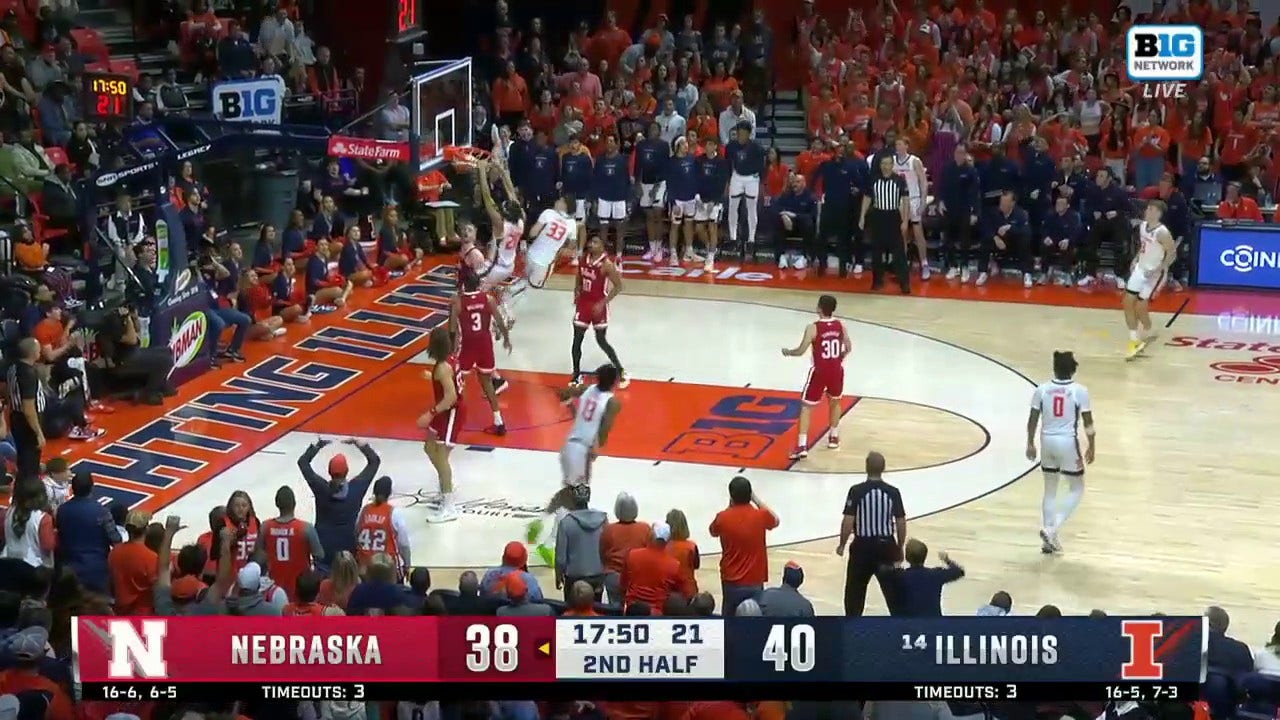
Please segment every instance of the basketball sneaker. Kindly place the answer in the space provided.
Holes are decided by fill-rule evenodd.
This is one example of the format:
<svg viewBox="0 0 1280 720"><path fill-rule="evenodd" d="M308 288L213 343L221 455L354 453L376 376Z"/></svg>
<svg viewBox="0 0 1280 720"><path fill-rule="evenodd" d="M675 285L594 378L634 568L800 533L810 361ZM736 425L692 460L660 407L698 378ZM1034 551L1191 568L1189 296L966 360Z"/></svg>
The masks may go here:
<svg viewBox="0 0 1280 720"><path fill-rule="evenodd" d="M807 449L802 446L798 446L789 456L789 460L798 460L807 458L808 454Z"/></svg>
<svg viewBox="0 0 1280 720"><path fill-rule="evenodd" d="M505 436L507 432L504 424L493 424L485 429L484 433L498 436Z"/></svg>
<svg viewBox="0 0 1280 720"><path fill-rule="evenodd" d="M954 280L958 278L960 274L960 270L958 267L952 266L947 271L945 275L945 280Z"/></svg>
<svg viewBox="0 0 1280 720"><path fill-rule="evenodd" d="M618 389L625 389L629 386L631 381L629 377L625 371L621 371L619 379L617 385Z"/></svg>
<svg viewBox="0 0 1280 720"><path fill-rule="evenodd" d="M1126 354L1126 360L1131 360L1137 357L1146 347L1146 343L1141 340L1131 340L1127 343Z"/></svg>
<svg viewBox="0 0 1280 720"><path fill-rule="evenodd" d="M838 436L833 435L829 435L828 439L827 448L833 450L838 449L840 444Z"/></svg>
<svg viewBox="0 0 1280 720"><path fill-rule="evenodd" d="M442 503L438 509L428 513L427 518L427 522L431 524L436 524L449 522L457 520L459 516L457 510L452 504L446 503Z"/></svg>

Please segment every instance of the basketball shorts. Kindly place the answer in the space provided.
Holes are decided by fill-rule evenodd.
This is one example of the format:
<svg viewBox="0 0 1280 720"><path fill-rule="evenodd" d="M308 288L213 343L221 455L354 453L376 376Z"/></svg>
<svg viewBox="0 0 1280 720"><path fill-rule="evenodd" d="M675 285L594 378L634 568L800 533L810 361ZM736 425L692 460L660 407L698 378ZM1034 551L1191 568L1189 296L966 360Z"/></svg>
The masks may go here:
<svg viewBox="0 0 1280 720"><path fill-rule="evenodd" d="M722 215L723 207L721 203L715 202L698 202L696 208L695 214L693 218L695 222L701 222L718 223Z"/></svg>
<svg viewBox="0 0 1280 720"><path fill-rule="evenodd" d="M1070 475L1083 475L1085 470L1078 439L1072 435L1043 435L1041 439L1041 467L1043 472Z"/></svg>
<svg viewBox="0 0 1280 720"><path fill-rule="evenodd" d="M526 265L526 278L530 286L537 288L542 288L551 274L553 263L545 265L537 261L530 259Z"/></svg>
<svg viewBox="0 0 1280 720"><path fill-rule="evenodd" d="M1144 301L1150 300L1157 291L1164 280L1165 275L1164 271L1148 271L1135 267L1128 279L1125 287L1126 291Z"/></svg>
<svg viewBox="0 0 1280 720"><path fill-rule="evenodd" d="M666 186L665 181L661 181L651 184L641 184L641 192L639 204L641 208L659 208L665 205L666 193Z"/></svg>
<svg viewBox="0 0 1280 720"><path fill-rule="evenodd" d="M680 224L683 220L687 219L691 221L695 220L699 203L695 200L673 200L671 204L671 210L670 219L673 224Z"/></svg>
<svg viewBox="0 0 1280 720"><path fill-rule="evenodd" d="M526 257L526 264L536 264L548 267L554 265L565 243L564 239L558 241L542 234L530 244Z"/></svg>
<svg viewBox="0 0 1280 720"><path fill-rule="evenodd" d="M919 223L923 220L924 204L923 199L917 196L911 196L908 205L909 221L912 223Z"/></svg>
<svg viewBox="0 0 1280 720"><path fill-rule="evenodd" d="M607 302L597 316L595 307L600 301L588 299L584 300L580 299L576 303L573 324L578 327L593 327L601 330L608 326L608 306Z"/></svg>
<svg viewBox="0 0 1280 720"><path fill-rule="evenodd" d="M432 420L429 429L430 437L448 446L453 446L456 442L457 433L461 430L464 419L464 413L460 396L455 406L446 412L435 415Z"/></svg>
<svg viewBox="0 0 1280 720"><path fill-rule="evenodd" d="M739 175L735 173L731 175L729 186L729 197L744 196L750 198L758 198L760 193L760 177L755 175L749 176Z"/></svg>
<svg viewBox="0 0 1280 720"><path fill-rule="evenodd" d="M575 206L572 210L573 218L579 222L585 222L587 218L588 202L583 199L577 199L575 202Z"/></svg>
<svg viewBox="0 0 1280 720"><path fill-rule="evenodd" d="M591 448L585 443L573 439L566 441L560 452L560 459L562 471L562 484L567 487L589 484L591 472Z"/></svg>
<svg viewBox="0 0 1280 720"><path fill-rule="evenodd" d="M458 351L459 370L465 373L474 370L482 374L492 374L496 366L493 342L491 336L479 337L470 336L465 333L460 333L458 342L459 346Z"/></svg>
<svg viewBox="0 0 1280 720"><path fill-rule="evenodd" d="M506 283L512 276L516 270L513 265L495 264L490 268L488 273L481 278L481 289L487 292L499 287Z"/></svg>
<svg viewBox="0 0 1280 720"><path fill-rule="evenodd" d="M628 214L626 201L620 201L598 200L596 203L596 210L597 218L602 222L620 222L625 220Z"/></svg>
<svg viewBox="0 0 1280 720"><path fill-rule="evenodd" d="M832 399L841 399L843 392L843 366L832 369L822 369L811 367L806 378L802 391L802 401L807 405L814 405L822 401L824 397Z"/></svg>

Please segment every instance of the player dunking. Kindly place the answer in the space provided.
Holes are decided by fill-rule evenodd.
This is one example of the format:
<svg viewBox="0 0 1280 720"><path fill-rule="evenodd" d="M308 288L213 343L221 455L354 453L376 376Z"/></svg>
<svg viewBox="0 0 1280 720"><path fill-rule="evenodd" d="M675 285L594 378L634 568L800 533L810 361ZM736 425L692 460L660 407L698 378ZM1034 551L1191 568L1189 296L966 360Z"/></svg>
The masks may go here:
<svg viewBox="0 0 1280 720"><path fill-rule="evenodd" d="M493 229L493 239L490 250L490 268L481 276L481 288L487 292L495 292L499 299L499 307L509 327L515 325L507 301L508 293L507 282L515 273L517 259L524 241L525 219L523 210L516 198L516 193L508 172L502 168L498 168L507 196L500 208L493 198L488 180L489 163L479 163L478 168L478 183L481 189L482 199Z"/></svg>
<svg viewBox="0 0 1280 720"><path fill-rule="evenodd" d="M512 296L517 296L529 287L541 289L554 270L563 248L568 243L576 243L578 228L575 220L568 211L576 205L576 199L567 195L556 200L552 208L542 211L529 233L533 239L526 254L525 277L518 279L512 287Z"/></svg>
<svg viewBox="0 0 1280 720"><path fill-rule="evenodd" d="M578 385L581 380L581 367L582 345L588 327L593 328L597 344L606 355L619 374L618 389L625 389L629 382L615 351L607 339L608 313L609 305L620 292L622 286L621 275L604 250L603 243L599 236L592 236L587 243L586 250L579 264L574 293L575 300L574 331L571 353L573 372L569 385Z"/></svg>
<svg viewBox="0 0 1280 720"><path fill-rule="evenodd" d="M808 373L802 392L802 404L798 421L798 435L796 447L789 459L798 460L808 456L808 433L812 409L825 395L828 400L830 417L828 439L828 449L839 448L839 427L844 378L843 362L851 350L851 343L842 322L833 317L837 304L836 297L824 294L818 299L817 310L820 318L808 324L798 347L782 350L783 356L797 357L812 349L812 366Z"/></svg>
<svg viewBox="0 0 1280 720"><path fill-rule="evenodd" d="M1149 306L1149 301L1163 286L1167 278L1169 268L1176 257L1176 245L1171 233L1161 222L1167 207L1161 200L1151 200L1146 206L1143 219L1138 228L1140 246L1131 268L1123 298L1123 311L1129 332L1126 359L1132 359L1142 352L1153 337Z"/></svg>
<svg viewBox="0 0 1280 720"><path fill-rule="evenodd" d="M1095 454L1095 432L1089 396L1084 386L1073 380L1078 365L1071 352L1059 351L1053 355L1054 379L1038 386L1033 393L1027 425L1027 458L1034 461L1037 455L1035 436L1038 423L1041 430L1040 462L1044 480L1044 493L1042 501L1042 552L1051 553L1062 550L1058 540L1060 529L1081 502L1084 489L1084 465L1093 462ZM1070 487L1060 504L1057 498L1059 476L1066 476ZM1088 443L1082 458L1077 433L1080 422L1084 428Z"/></svg>
<svg viewBox="0 0 1280 720"><path fill-rule="evenodd" d="M463 422L462 387L462 375L457 369L459 364L454 354L453 337L446 326L439 326L431 331L428 343L428 356L436 364L426 375L432 381L435 404L417 420L418 427L428 431L423 450L438 475L442 500L438 511L428 516L428 522L445 522L457 519L458 515L453 500L453 481L449 456Z"/></svg>
<svg viewBox="0 0 1280 720"><path fill-rule="evenodd" d="M509 354L512 349L508 329L491 295L481 290L478 278L470 274L463 278L463 289L451 301L449 327L457 339L458 349L459 372L465 374L475 370L483 393L493 412L494 422L485 432L501 436L507 434L499 406L495 384L492 377L496 367L493 340L493 334L495 329Z"/></svg>
<svg viewBox="0 0 1280 720"><path fill-rule="evenodd" d="M615 365L603 365L595 371L596 383L590 386L577 386L561 391L561 399L567 402L577 398L574 410L574 423L560 452L562 475L562 486L550 499L544 511L545 515L553 515L556 521L572 507L573 488L590 482L592 465L599 449L603 447L621 409L621 402L613 393L620 380L620 371ZM545 521L541 518L529 523L528 542L535 543L541 535ZM551 549L539 543L536 550L548 565L554 565L554 555ZM555 523L548 537L555 537Z"/></svg>

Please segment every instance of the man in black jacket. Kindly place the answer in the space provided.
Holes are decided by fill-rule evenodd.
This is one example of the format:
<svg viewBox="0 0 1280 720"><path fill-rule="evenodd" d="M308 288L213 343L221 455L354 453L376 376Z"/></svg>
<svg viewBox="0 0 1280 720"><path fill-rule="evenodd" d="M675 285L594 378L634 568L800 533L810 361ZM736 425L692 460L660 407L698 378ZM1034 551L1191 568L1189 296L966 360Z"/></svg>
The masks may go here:
<svg viewBox="0 0 1280 720"><path fill-rule="evenodd" d="M780 268L786 268L789 264L802 271L810 263L825 267L826 257L825 249L818 246L816 233L817 199L806 187L806 181L802 176L794 175L789 179L788 188L773 203L778 214L780 226L774 250ZM799 248L786 246L791 238L799 238ZM787 257L793 258L789 263Z"/></svg>
<svg viewBox="0 0 1280 720"><path fill-rule="evenodd" d="M980 176L966 145L961 144L956 147L952 161L942 171L939 184L940 208L943 218L943 235L946 243L945 261L948 268L946 276L949 281L960 277L961 282L968 282L970 278L969 267L973 237L981 210L982 191Z"/></svg>
<svg viewBox="0 0 1280 720"><path fill-rule="evenodd" d="M1097 279L1100 271L1100 250L1105 243L1110 243L1114 253L1117 282L1122 285L1128 272L1131 253L1131 228L1129 222L1129 195L1108 168L1097 171L1095 184L1089 191L1086 203L1091 219L1091 229L1080 250L1080 259L1084 265L1084 276L1081 280L1081 285L1088 285Z"/></svg>
<svg viewBox="0 0 1280 720"><path fill-rule="evenodd" d="M978 266L979 274L976 283L983 286L987 280L987 269L994 254L1009 258L1023 274L1023 287L1031 288L1033 261L1031 251L1029 219L1025 210L1017 205L1013 191L1006 191L1001 194L997 207L987 213L982 224Z"/></svg>
<svg viewBox="0 0 1280 720"><path fill-rule="evenodd" d="M1068 286L1072 284L1072 273L1076 253L1084 230L1078 212L1071 207L1069 199L1060 193L1055 199L1053 209L1043 221L1041 226L1040 253L1042 265L1043 280L1047 282L1056 280L1056 284Z"/></svg>
<svg viewBox="0 0 1280 720"><path fill-rule="evenodd" d="M355 447L365 458L365 467L353 477L348 478L349 470L347 457L339 452L328 461L328 478L324 478L313 469L312 465L320 450L330 444L330 440L321 438L310 444L298 459L298 468L316 500L315 527L321 545L325 550L325 560L315 562L318 569L326 570L331 562L343 551L354 553L356 522L364 501L364 497L380 468L381 458L364 440L349 438L341 442Z"/></svg>

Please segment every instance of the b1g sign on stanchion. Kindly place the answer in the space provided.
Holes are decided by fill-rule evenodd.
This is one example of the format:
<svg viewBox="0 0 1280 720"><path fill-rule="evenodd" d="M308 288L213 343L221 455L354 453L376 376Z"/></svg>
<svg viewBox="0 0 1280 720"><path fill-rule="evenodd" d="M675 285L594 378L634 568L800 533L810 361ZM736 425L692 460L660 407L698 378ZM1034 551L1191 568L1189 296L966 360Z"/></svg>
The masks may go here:
<svg viewBox="0 0 1280 720"><path fill-rule="evenodd" d="M1204 288L1264 290L1280 290L1280 225L1245 222L1240 223L1210 222L1199 225L1193 237L1191 282L1193 286Z"/></svg>
<svg viewBox="0 0 1280 720"><path fill-rule="evenodd" d="M213 115L221 121L272 124L281 124L285 93L285 86L282 79L277 77L221 82L212 88L211 104Z"/></svg>

